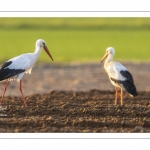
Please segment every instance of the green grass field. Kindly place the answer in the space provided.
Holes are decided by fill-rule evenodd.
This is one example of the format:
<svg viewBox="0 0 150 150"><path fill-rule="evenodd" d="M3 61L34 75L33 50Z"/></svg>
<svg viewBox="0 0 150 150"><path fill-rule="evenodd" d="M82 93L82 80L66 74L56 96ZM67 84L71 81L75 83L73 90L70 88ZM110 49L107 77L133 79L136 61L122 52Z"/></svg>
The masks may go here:
<svg viewBox="0 0 150 150"><path fill-rule="evenodd" d="M33 52L35 49L35 41L40 38L43 38L47 43L47 45L54 59L54 63L65 63L76 62L80 63L87 62L97 62L99 63L101 59L105 52L105 49L110 46L113 46L116 50L115 60L144 62L150 61L150 49L149 45L150 41L150 18L0 18L0 44L1 48L0 63L23 53ZM39 59L39 62L51 62L50 58L46 54L43 50Z"/></svg>

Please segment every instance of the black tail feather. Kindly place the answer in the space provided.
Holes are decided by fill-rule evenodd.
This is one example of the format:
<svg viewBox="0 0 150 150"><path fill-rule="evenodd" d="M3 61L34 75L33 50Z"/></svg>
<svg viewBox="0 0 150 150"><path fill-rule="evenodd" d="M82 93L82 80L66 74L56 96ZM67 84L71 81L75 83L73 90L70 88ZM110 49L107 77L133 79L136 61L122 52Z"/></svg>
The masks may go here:
<svg viewBox="0 0 150 150"><path fill-rule="evenodd" d="M136 88L133 82L130 81L132 80L126 80L124 81L118 80L111 78L109 78L113 81L125 90L131 95L134 96L134 97L138 95Z"/></svg>
<svg viewBox="0 0 150 150"><path fill-rule="evenodd" d="M125 90L130 94L135 97L136 96L138 95L135 85L128 80L124 80L126 81L122 81L122 85Z"/></svg>
<svg viewBox="0 0 150 150"><path fill-rule="evenodd" d="M20 69L11 69L7 68L5 69L0 69L0 81L2 81L15 76L16 75L17 75L25 71L26 70Z"/></svg>

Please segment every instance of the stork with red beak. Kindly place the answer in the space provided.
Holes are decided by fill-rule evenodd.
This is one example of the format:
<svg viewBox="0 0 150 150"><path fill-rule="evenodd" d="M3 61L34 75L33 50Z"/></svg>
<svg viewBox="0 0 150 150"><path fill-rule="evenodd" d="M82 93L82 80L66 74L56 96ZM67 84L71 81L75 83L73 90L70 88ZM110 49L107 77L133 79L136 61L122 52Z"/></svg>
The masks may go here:
<svg viewBox="0 0 150 150"><path fill-rule="evenodd" d="M16 81L20 82L19 90L20 90L24 104L24 106L27 106L26 101L23 94L22 89L22 80L25 73L27 73L31 74L32 69L37 61L40 54L42 50L43 47L44 49L51 59L53 60L53 59L46 45L46 42L42 39L40 39L36 41L36 48L34 53L29 53L23 54L19 56L13 58L5 62L2 66L0 70L0 81L7 80L6 87L5 85L4 90L0 103L0 105L2 105L3 99L8 86L10 81L13 80L18 80Z"/></svg>

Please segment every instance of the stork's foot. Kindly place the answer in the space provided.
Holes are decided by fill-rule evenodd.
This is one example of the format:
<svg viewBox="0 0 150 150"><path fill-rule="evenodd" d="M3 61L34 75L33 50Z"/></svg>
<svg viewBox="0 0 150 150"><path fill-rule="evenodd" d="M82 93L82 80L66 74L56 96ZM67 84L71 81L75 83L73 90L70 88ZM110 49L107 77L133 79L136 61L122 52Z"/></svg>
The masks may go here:
<svg viewBox="0 0 150 150"><path fill-rule="evenodd" d="M28 104L24 103L24 107L27 107L27 105Z"/></svg>
<svg viewBox="0 0 150 150"><path fill-rule="evenodd" d="M117 105L117 99L114 100L114 105Z"/></svg>

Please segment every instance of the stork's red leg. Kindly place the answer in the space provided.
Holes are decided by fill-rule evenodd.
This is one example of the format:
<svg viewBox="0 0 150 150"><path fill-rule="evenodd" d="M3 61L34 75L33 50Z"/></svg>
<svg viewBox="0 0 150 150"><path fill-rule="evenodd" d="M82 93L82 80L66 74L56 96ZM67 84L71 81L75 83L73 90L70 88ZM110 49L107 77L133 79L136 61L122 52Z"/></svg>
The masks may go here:
<svg viewBox="0 0 150 150"><path fill-rule="evenodd" d="M123 89L121 87L121 96L120 94L121 98L121 105L123 105Z"/></svg>
<svg viewBox="0 0 150 150"><path fill-rule="evenodd" d="M9 78L4 88L4 91L0 102L0 106L2 104L5 93L7 89L8 85L10 81Z"/></svg>
<svg viewBox="0 0 150 150"><path fill-rule="evenodd" d="M19 89L22 95L22 97L24 104L25 108L27 106L26 101L23 94L22 89L22 80L20 80L20 88Z"/></svg>
<svg viewBox="0 0 150 150"><path fill-rule="evenodd" d="M118 88L116 87L115 87L116 92L115 97L115 106L117 103L118 92Z"/></svg>

